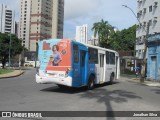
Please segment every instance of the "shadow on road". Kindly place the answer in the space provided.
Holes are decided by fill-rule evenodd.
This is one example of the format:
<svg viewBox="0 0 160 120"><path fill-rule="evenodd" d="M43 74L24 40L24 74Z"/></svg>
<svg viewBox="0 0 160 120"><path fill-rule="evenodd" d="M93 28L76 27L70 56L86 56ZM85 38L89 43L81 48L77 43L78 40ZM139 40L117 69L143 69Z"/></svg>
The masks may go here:
<svg viewBox="0 0 160 120"><path fill-rule="evenodd" d="M108 84L102 84L104 85L99 85L95 86L95 89L91 90L86 90L86 88L85 87L76 89L72 88L60 89L60 88L56 86L44 89L43 89L40 91L47 92L55 92L68 94L72 94L81 93L77 95L81 97L79 98L93 99L91 100L95 99L96 100L98 104L104 104L106 107L106 116L108 113L108 111L110 111L109 113L112 118L111 117L107 117L106 120L111 120L109 119L115 120L116 114L112 108L112 107L111 103L113 102L121 104L122 103L128 102L131 99L142 99L141 97L136 95L135 93L126 91L124 90L108 90L110 89L106 87L110 85ZM119 82L114 82L116 83L113 83L112 87L114 87L114 84L119 84ZM123 110L124 109L120 110L123 111Z"/></svg>
<svg viewBox="0 0 160 120"><path fill-rule="evenodd" d="M72 88L68 87L60 88L57 86L53 86L55 87L51 87L40 90L40 91L47 92L56 92L61 93L74 94L78 93L85 92L87 91L86 87L76 88ZM109 83L104 83L106 84L96 85L94 89L95 90L98 88L104 87L109 85ZM118 84L120 82L115 82L111 85L115 84Z"/></svg>
<svg viewBox="0 0 160 120"><path fill-rule="evenodd" d="M96 99L97 103L102 104L104 104L106 107L106 114L108 113L107 111L110 111L110 115L108 116L113 116L112 117L112 120L116 120L113 118L116 117L115 114L114 110L112 108L111 102L119 103L119 104L130 101L127 99L143 99L135 94L136 93L126 91L124 90L112 90L112 91L102 88L100 88L92 91L83 92L85 93L81 94L80 95L81 98ZM111 119L110 117L109 117L105 119L107 119L107 120Z"/></svg>
<svg viewBox="0 0 160 120"><path fill-rule="evenodd" d="M156 94L160 94L160 89L153 89L150 91L154 91Z"/></svg>

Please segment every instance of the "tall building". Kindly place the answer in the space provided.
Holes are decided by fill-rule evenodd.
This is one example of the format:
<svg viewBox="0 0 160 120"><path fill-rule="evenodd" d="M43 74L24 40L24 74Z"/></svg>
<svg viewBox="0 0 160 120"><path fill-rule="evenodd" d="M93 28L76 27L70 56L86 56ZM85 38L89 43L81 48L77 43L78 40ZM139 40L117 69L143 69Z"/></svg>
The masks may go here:
<svg viewBox="0 0 160 120"><path fill-rule="evenodd" d="M53 5L52 9L53 7L52 18L52 38L63 38L63 31L64 17L64 0L53 0L53 4L51 5Z"/></svg>
<svg viewBox="0 0 160 120"><path fill-rule="evenodd" d="M158 0L137 0L137 17L139 20L139 22L137 24L136 39L137 37L136 46L136 57L140 59L142 59L144 55L144 49L145 45L144 43L146 39L147 30L148 28L149 34L150 35L157 33L160 33L160 13L159 15L160 9L160 1Z"/></svg>
<svg viewBox="0 0 160 120"><path fill-rule="evenodd" d="M29 49L29 51L36 51L36 43L40 40L52 38L62 38L63 36L63 28L64 10L64 0L21 0L21 20L19 28L20 28L20 33L21 33L19 37L23 39L23 44L25 44L25 47Z"/></svg>
<svg viewBox="0 0 160 120"><path fill-rule="evenodd" d="M22 45L25 46L29 51L29 42L30 44L29 40L30 28L30 15L31 5L31 1L29 0L21 0L20 3L21 1L20 6L20 18L19 25L18 30L19 28L18 32L18 36L22 41Z"/></svg>
<svg viewBox="0 0 160 120"><path fill-rule="evenodd" d="M76 41L80 42L85 43L87 44L88 40L88 36L87 38L88 34L88 29L87 24L80 26L76 26Z"/></svg>
<svg viewBox="0 0 160 120"><path fill-rule="evenodd" d="M8 8L6 8L8 7L2 4L0 7L0 32L5 33L10 33L15 34L15 12L12 10Z"/></svg>

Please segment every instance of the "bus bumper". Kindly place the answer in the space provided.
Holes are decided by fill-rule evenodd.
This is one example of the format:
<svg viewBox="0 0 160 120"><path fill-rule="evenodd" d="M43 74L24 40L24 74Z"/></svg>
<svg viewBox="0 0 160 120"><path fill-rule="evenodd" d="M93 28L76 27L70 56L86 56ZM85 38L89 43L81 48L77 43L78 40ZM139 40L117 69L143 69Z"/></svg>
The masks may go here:
<svg viewBox="0 0 160 120"><path fill-rule="evenodd" d="M68 77L61 78L57 78L51 77L52 78L46 77L42 77L36 74L36 82L39 83L44 84L48 84L52 83L57 84L68 86L70 86L71 88L72 84L72 77L68 76Z"/></svg>

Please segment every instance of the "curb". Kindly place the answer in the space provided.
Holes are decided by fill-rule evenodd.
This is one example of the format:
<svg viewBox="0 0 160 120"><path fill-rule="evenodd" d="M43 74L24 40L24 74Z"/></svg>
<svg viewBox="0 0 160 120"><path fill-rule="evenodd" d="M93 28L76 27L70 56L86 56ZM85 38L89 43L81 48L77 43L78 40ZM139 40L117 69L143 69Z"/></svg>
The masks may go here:
<svg viewBox="0 0 160 120"><path fill-rule="evenodd" d="M0 79L8 78L17 77L25 73L23 72L25 71L21 71L21 73L14 75L4 77L0 77Z"/></svg>
<svg viewBox="0 0 160 120"><path fill-rule="evenodd" d="M132 80L134 79L131 80L127 79L128 82L136 83L148 86L153 87L160 87L160 83L156 82L151 82L145 81L142 83L138 80Z"/></svg>

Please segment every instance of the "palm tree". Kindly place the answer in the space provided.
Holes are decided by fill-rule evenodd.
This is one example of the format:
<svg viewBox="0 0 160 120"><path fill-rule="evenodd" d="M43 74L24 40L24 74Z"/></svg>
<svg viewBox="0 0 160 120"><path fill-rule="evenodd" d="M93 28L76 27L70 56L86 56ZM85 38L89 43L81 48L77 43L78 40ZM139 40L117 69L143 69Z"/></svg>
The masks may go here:
<svg viewBox="0 0 160 120"><path fill-rule="evenodd" d="M94 31L94 36L95 38L98 34L98 45L102 47L109 47L110 41L111 39L110 38L113 33L114 33L114 29L113 28L108 22L109 21L104 21L102 18L101 22L97 22L93 24L92 31Z"/></svg>

